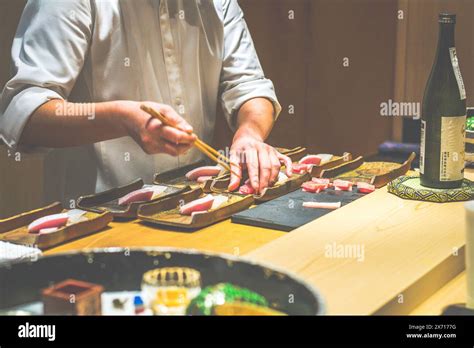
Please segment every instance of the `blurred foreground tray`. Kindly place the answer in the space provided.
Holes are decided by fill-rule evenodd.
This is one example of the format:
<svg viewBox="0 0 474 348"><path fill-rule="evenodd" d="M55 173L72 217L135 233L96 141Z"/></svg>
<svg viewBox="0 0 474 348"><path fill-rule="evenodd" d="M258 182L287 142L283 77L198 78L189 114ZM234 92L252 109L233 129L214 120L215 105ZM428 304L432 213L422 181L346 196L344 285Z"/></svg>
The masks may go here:
<svg viewBox="0 0 474 348"><path fill-rule="evenodd" d="M73 279L102 285L105 292L128 291L140 291L143 273L158 267L190 267L200 272L202 288L224 282L247 288L264 296L274 309L290 315L319 315L325 313L324 301L316 289L291 273L263 264L244 260L231 256L176 249L154 248L133 249L107 248L60 254L42 257L35 261L12 263L0 266L0 312L14 307L28 304L40 300L42 289L67 279ZM290 297L294 301L287 301Z"/></svg>
<svg viewBox="0 0 474 348"><path fill-rule="evenodd" d="M42 250L48 249L75 239L95 233L106 227L113 219L112 214L105 212L97 213L91 212L87 212L83 215L87 220L60 227L57 231L46 234L34 234L28 232L28 225L39 218L50 215L62 213L68 211L63 209L61 204L58 202L45 207L2 220L0 220L0 240L7 242L29 246L34 246Z"/></svg>

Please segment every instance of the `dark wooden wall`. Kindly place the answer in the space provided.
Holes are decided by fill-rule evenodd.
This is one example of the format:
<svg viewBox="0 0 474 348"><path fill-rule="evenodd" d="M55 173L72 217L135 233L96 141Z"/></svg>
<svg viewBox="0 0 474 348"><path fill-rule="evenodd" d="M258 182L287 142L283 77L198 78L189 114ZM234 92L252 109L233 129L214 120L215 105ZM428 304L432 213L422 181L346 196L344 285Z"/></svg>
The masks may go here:
<svg viewBox="0 0 474 348"><path fill-rule="evenodd" d="M291 147L298 145L307 146L311 151L338 153L349 151L359 154L375 153L379 144L391 137L392 129L392 120L380 116L380 103L393 97L397 2L390 0L240 0L240 4L244 11L266 74L274 82L283 110L271 136L269 142L275 145ZM230 137L222 121L217 130L217 145L227 144ZM343 67L343 58L349 58L349 67ZM288 113L290 105L294 106L295 114ZM289 11L294 11L294 19L289 19Z"/></svg>

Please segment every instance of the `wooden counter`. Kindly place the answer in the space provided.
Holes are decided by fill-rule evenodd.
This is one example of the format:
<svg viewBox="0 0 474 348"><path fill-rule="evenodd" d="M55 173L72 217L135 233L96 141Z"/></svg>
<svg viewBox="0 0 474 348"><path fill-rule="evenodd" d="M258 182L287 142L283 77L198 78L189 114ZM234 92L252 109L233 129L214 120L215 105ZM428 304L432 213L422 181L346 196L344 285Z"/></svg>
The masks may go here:
<svg viewBox="0 0 474 348"><path fill-rule="evenodd" d="M135 221L124 223L112 223L108 230L50 250L46 254L78 249L100 247L170 246L241 255L247 258L272 264L295 273L321 290L326 300L329 314L419 314L432 311L435 305L425 302L434 296L433 303L439 303L435 294L464 270L465 227L463 202L442 204L403 200L387 192L385 187L346 206L289 233L266 229L233 224L228 220L195 232L180 232L166 231L143 225ZM474 171L469 171L466 176L473 179ZM461 277L457 282L457 287L465 281ZM346 248L344 254L337 254L341 248ZM462 302L460 293L455 302ZM349 254L350 250L361 254Z"/></svg>
<svg viewBox="0 0 474 348"><path fill-rule="evenodd" d="M296 273L321 290L327 301L329 314L408 314L457 275L465 269L464 254L465 232L464 207L462 202L442 204L403 200L387 192L385 187L360 199L254 251L247 255L250 259L271 263ZM349 257L332 257L326 252L340 246L352 246L362 248L365 253L362 261ZM474 172L468 171L467 176L472 178Z"/></svg>
<svg viewBox="0 0 474 348"><path fill-rule="evenodd" d="M178 232L150 227L137 221L123 222L113 222L107 230L49 250L44 254L51 254L60 252L90 248L115 247L136 247L155 246L185 248L212 252L232 254L236 256L243 255L279 237L284 236L285 232L230 223L230 219L195 232Z"/></svg>

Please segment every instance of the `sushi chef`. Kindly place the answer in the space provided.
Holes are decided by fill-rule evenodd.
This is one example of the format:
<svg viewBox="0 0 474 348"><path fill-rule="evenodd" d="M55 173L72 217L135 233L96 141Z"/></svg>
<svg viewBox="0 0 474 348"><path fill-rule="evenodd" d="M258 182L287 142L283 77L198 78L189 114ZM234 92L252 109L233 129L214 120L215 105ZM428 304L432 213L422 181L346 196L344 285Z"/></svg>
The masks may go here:
<svg viewBox="0 0 474 348"><path fill-rule="evenodd" d="M195 137L186 132L191 130L207 143L212 140L216 118L216 105L221 103L227 122L234 131L231 153L231 160L248 169L252 185L258 192L276 181L281 163L290 160L265 142L281 109L271 81L265 78L241 9L236 0L85 0L75 1L53 0L30 0L26 5L17 29L11 52L13 61L11 78L4 87L0 101L0 133L7 144L19 151L44 153L46 200L58 199L69 201L87 192L97 192L126 184L138 178L151 182L154 174L195 162L201 155L192 145ZM165 126L139 108L143 101L172 119L183 131ZM230 189L239 187L239 177L233 176Z"/></svg>

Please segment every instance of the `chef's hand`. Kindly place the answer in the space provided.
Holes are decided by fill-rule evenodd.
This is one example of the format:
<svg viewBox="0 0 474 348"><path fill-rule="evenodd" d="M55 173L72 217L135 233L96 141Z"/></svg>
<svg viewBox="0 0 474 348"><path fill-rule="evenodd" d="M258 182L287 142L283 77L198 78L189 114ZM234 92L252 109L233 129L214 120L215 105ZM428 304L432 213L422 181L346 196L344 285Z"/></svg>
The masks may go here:
<svg viewBox="0 0 474 348"><path fill-rule="evenodd" d="M292 162L290 158L280 153L271 146L267 144L260 138L253 134L240 134L234 138L230 153L231 167L235 174L232 173L229 188L230 191L234 191L239 187L242 175L242 169L247 168L251 185L257 193L261 193L263 189L273 186L277 182L282 162L286 167L286 174L291 177L292 171Z"/></svg>
<svg viewBox="0 0 474 348"><path fill-rule="evenodd" d="M191 148L197 137L192 134L193 129L172 107L168 105L151 102L116 101L116 111L119 115L119 119L129 136L133 138L147 154L152 154L165 153L173 156L177 156L186 152ZM144 104L155 109L172 121L179 129L163 125L159 120L152 117L144 111L140 109L141 104Z"/></svg>

